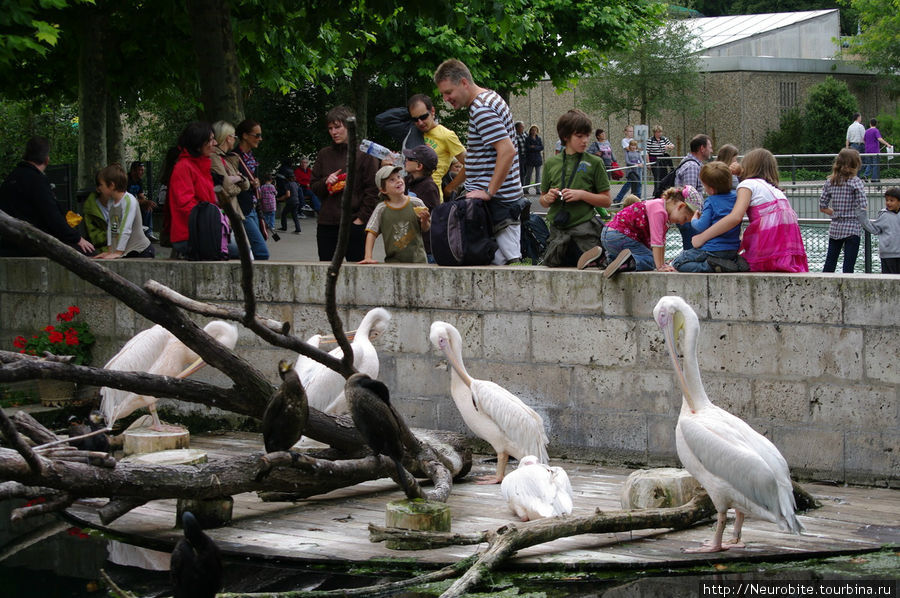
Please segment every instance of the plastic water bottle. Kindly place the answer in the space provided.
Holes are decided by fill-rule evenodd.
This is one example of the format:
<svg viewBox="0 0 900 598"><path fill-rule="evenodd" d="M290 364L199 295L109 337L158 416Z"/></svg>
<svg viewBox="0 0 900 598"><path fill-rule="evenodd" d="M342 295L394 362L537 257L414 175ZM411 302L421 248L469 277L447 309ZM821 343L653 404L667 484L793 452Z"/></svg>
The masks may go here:
<svg viewBox="0 0 900 598"><path fill-rule="evenodd" d="M359 150L364 153L371 155L380 161L390 156L392 152L388 148L367 139L363 139L359 146Z"/></svg>

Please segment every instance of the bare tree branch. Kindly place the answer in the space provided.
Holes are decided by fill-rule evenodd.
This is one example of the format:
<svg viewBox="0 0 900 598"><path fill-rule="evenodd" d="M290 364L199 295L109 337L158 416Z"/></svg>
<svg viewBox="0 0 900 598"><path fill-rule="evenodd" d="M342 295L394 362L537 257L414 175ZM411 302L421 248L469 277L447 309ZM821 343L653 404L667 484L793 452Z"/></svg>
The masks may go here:
<svg viewBox="0 0 900 598"><path fill-rule="evenodd" d="M33 473L40 475L43 469L40 458L36 454L26 443L22 438L8 417L3 409L0 409L0 431L6 439L10 446L14 447L22 456L27 462Z"/></svg>

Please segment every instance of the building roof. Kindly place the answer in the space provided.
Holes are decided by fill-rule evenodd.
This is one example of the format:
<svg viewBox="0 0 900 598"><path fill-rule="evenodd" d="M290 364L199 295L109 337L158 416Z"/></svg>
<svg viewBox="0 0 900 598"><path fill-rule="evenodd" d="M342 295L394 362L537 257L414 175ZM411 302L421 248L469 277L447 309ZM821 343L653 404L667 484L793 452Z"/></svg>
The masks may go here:
<svg viewBox="0 0 900 598"><path fill-rule="evenodd" d="M690 27L698 39L699 49L701 54L710 49L726 45L752 37L782 29L788 28L833 13L838 13L838 9L748 15L741 15L687 19L683 22Z"/></svg>

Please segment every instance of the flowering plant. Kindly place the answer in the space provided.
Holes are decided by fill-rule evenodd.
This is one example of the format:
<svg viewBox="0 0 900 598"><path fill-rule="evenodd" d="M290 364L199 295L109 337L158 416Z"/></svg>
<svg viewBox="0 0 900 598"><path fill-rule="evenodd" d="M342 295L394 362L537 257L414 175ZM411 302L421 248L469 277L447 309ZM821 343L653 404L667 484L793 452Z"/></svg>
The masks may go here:
<svg viewBox="0 0 900 598"><path fill-rule="evenodd" d="M80 309L72 304L66 311L57 314L56 319L59 324L46 326L42 331L27 338L23 336L17 336L14 340L14 345L20 353L41 356L46 352L58 355L70 355L74 356L73 364L80 365L88 363L91 358L91 351L95 338L86 322L73 322L74 317L80 313Z"/></svg>

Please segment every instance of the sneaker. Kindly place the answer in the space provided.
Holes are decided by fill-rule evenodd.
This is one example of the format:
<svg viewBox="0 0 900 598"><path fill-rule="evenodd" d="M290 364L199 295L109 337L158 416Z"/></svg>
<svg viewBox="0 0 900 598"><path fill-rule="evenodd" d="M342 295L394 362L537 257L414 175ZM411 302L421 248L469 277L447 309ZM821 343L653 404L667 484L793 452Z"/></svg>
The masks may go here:
<svg viewBox="0 0 900 598"><path fill-rule="evenodd" d="M738 261L711 255L707 255L707 262L711 268L715 273L725 273L738 272L739 269Z"/></svg>
<svg viewBox="0 0 900 598"><path fill-rule="evenodd" d="M584 252L579 258L577 264L577 269L582 270L589 266L601 267L600 266L604 256L604 249L600 246L596 246Z"/></svg>
<svg viewBox="0 0 900 598"><path fill-rule="evenodd" d="M621 251L609 264L605 269L603 273L604 278L609 279L621 270L622 271L633 271L636 266L630 250L626 248Z"/></svg>
<svg viewBox="0 0 900 598"><path fill-rule="evenodd" d="M298 214L298 218L301 219L306 219L309 217L302 211L301 210Z"/></svg>

